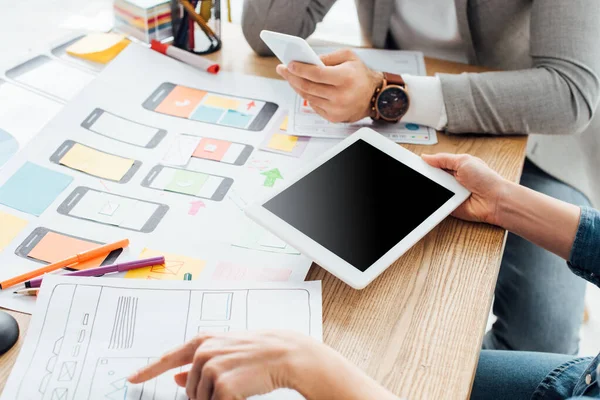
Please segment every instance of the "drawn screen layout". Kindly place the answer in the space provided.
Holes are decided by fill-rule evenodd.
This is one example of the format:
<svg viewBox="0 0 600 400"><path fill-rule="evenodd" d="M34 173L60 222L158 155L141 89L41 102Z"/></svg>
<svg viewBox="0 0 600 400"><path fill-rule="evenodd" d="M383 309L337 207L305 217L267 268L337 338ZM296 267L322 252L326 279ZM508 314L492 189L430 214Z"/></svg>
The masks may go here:
<svg viewBox="0 0 600 400"><path fill-rule="evenodd" d="M168 133L164 130L135 122L98 108L96 108L81 124L82 127L100 135L122 142L142 147L155 148L166 135Z"/></svg>
<svg viewBox="0 0 600 400"><path fill-rule="evenodd" d="M61 62L44 55L40 55L6 72L6 76L25 85L56 97L64 101L68 101L72 99L86 86L96 78L94 74Z"/></svg>
<svg viewBox="0 0 600 400"><path fill-rule="evenodd" d="M46 282L38 300L41 305L36 313L23 349L3 394L3 399L29 400L117 399L122 400L186 400L185 392L175 385L173 377L180 369L173 370L151 381L138 385L130 385L126 379L131 373L201 332L222 332L267 329L289 329L321 339L321 299L320 282L282 283L239 285L227 284L225 288L197 284L191 289L182 282L166 282L128 281L99 278L92 284L81 278L53 277Z"/></svg>

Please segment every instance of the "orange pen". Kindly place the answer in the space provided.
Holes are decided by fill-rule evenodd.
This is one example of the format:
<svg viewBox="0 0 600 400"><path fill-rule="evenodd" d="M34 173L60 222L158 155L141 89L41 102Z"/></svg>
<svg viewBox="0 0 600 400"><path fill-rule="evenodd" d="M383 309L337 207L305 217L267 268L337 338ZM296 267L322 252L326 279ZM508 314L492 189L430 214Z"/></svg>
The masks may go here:
<svg viewBox="0 0 600 400"><path fill-rule="evenodd" d="M129 246L129 239L123 239L123 240L110 244L103 245L85 252L80 253L68 258L48 265L7 280L0 283L0 289L4 289L24 282L47 273L78 263L84 262L101 256L106 255L115 250Z"/></svg>

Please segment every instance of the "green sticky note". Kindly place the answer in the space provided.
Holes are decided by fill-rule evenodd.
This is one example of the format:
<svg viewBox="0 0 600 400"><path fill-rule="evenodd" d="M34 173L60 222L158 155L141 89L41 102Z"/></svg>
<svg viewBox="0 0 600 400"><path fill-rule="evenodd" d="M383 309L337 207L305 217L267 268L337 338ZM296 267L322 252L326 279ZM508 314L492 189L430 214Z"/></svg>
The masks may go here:
<svg viewBox="0 0 600 400"><path fill-rule="evenodd" d="M197 195L208 178L208 175L201 173L183 170L177 170L173 177L173 178L165 188L165 190L180 193L196 196Z"/></svg>

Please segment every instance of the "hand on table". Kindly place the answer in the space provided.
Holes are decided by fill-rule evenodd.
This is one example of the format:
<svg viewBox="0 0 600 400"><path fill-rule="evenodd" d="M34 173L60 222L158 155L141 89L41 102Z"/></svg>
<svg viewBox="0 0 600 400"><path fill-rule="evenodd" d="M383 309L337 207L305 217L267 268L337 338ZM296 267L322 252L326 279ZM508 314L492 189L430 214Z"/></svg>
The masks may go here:
<svg viewBox="0 0 600 400"><path fill-rule="evenodd" d="M370 69L350 50L341 50L320 57L325 65L325 67L293 62L287 66L277 65L277 73L287 80L294 90L303 98L308 101L311 107L320 115L331 122L355 122L370 115L370 101L376 88L382 84L383 75Z"/></svg>
<svg viewBox="0 0 600 400"><path fill-rule="evenodd" d="M347 400L366 399L388 400L397 398L331 348L307 336L285 331L264 331L262 332L234 332L215 335L211 334L201 335L178 348L166 354L157 361L143 368L128 378L131 383L137 384L150 380L171 369L192 364L191 371L175 374L175 380L178 385L186 388L187 396L192 400L244 399L256 395L265 394L280 388L295 389L308 399L330 398L334 395Z"/></svg>
<svg viewBox="0 0 600 400"><path fill-rule="evenodd" d="M199 400L245 398L255 395L268 393L279 388L295 388L295 368L304 363L309 363L319 358L312 349L322 345L308 337L286 332L238 332L219 335L201 335L182 346L166 354L156 362L140 370L128 379L133 383L140 383L151 379L171 369L192 363L191 371L177 374L174 379L178 385L185 388L188 398Z"/></svg>
<svg viewBox="0 0 600 400"><path fill-rule="evenodd" d="M485 162L476 157L465 154L460 155L442 153L434 155L423 155L422 158L431 166L443 169L452 174L460 184L473 193L459 208L454 211L452 215L463 220L488 223L498 225L497 213L499 201L506 192L508 181L503 178L489 167Z"/></svg>

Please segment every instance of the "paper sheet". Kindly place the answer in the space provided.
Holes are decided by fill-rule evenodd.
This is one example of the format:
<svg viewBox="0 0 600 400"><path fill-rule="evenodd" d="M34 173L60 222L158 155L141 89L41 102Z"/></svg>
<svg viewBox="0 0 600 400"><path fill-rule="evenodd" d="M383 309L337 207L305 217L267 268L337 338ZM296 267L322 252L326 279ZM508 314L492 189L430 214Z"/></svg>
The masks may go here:
<svg viewBox="0 0 600 400"><path fill-rule="evenodd" d="M61 158L60 163L74 169L102 178L117 181L121 180L133 165L134 160L129 159L110 154L76 143L75 143L71 149Z"/></svg>
<svg viewBox="0 0 600 400"><path fill-rule="evenodd" d="M130 270L125 274L125 278L136 279L165 280L199 280L206 265L205 261L181 255L167 253L150 249L144 249L138 258L142 259L163 256L165 257L165 264Z"/></svg>
<svg viewBox="0 0 600 400"><path fill-rule="evenodd" d="M352 124L331 123L315 113L306 100L296 95L295 104L290 113L288 134L292 134L315 137L343 139L364 126L375 130L392 141L404 143L427 144L431 145L437 143L437 135L434 129L413 124L398 123L394 124L378 121L372 121L369 117ZM366 49L353 49L366 65L375 70L399 74L426 75L424 59L423 54L419 52ZM315 51L319 54L325 54L336 50L335 48L315 47Z"/></svg>
<svg viewBox="0 0 600 400"><path fill-rule="evenodd" d="M28 221L22 219L10 214L6 213L0 211L0 252L2 252L6 246L8 246L27 225Z"/></svg>
<svg viewBox="0 0 600 400"><path fill-rule="evenodd" d="M61 193L72 181L72 177L40 166L33 163L27 162L7 181L0 188L0 203L12 208L37 216L41 215L46 209Z"/></svg>
<svg viewBox="0 0 600 400"><path fill-rule="evenodd" d="M218 332L275 329L289 329L322 340L321 282L237 284L233 283L207 284L184 282L160 282L99 278L84 278L48 276L44 281L38 300L37 310L32 319L25 342L2 395L2 399L11 400L51 399L56 400L96 400L187 399L184 391L175 385L173 376L182 369L173 370L145 384L131 385L125 379L130 374L201 332ZM270 394L267 398L275 400L295 398L300 395L282 391Z"/></svg>
<svg viewBox="0 0 600 400"><path fill-rule="evenodd" d="M292 271L288 280L303 281L312 261L286 245L282 248L269 246L283 246L276 238L267 238L259 243L252 237L239 241L248 229L233 216L241 213L238 206L227 196L234 188L250 202L274 189L263 185L269 177L260 174L275 169L287 179L306 162L331 147L336 141L311 139L300 158L258 150L267 134L277 130L291 104L294 91L283 81L224 72L216 76L198 73L196 69L138 45L131 44L91 83L50 122L29 146L14 156L0 171L0 190L28 162L50 171L72 176L73 180L39 216L29 218L31 226L44 227L51 231L66 232L84 240L107 243L129 237L131 244L118 258L118 262L137 260L144 247L207 262L199 279L212 280L218 262L229 262L253 269L272 268ZM268 102L276 104L279 108L262 131L251 131L210 124L156 112L143 106L146 101L165 82L211 93L222 93L224 98L241 100L240 108L247 108L254 98L261 98L262 103L255 101L250 113ZM77 172L51 160L54 153L67 140L139 162L139 168L130 181L120 183ZM176 136L191 136L218 139L230 145L220 161L191 157L184 169L197 173L199 177L209 176L196 196L207 195L201 198L180 193L193 188L196 181L175 176L175 167L163 166L149 187L144 186L144 180L160 167ZM0 254L0 281L39 267L40 261L15 254L15 250L22 245L25 232L21 232ZM13 296L12 292L0 291L0 306L28 313L33 311L36 299L25 296ZM223 179L232 180L232 186L222 199L214 194ZM208 143L202 149L209 156L219 152L219 144L214 148ZM0 211L19 216L18 212L0 202ZM139 74L140 64L153 66ZM249 247L231 246L235 242L247 243ZM275 176L275 188L283 181ZM236 276L251 276L236 271ZM45 191L38 199L50 195ZM168 185L173 191L165 190Z"/></svg>
<svg viewBox="0 0 600 400"><path fill-rule="evenodd" d="M189 135L178 135L173 142L168 150L163 157L161 161L164 165L183 166L187 165L198 145L201 139L201 138Z"/></svg>

